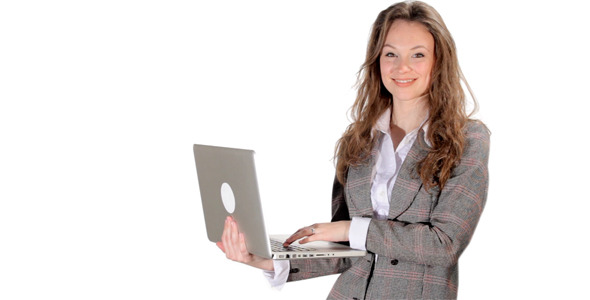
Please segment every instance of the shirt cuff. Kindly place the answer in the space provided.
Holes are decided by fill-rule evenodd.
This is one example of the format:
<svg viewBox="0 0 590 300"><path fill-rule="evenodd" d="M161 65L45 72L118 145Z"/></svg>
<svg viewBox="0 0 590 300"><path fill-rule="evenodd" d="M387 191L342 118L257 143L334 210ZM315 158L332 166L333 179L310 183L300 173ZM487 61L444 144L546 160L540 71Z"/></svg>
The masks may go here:
<svg viewBox="0 0 590 300"><path fill-rule="evenodd" d="M275 288L279 290L285 285L288 279L290 267L290 264L289 260L273 260L274 267L274 271L263 271L264 275L270 284L272 288Z"/></svg>
<svg viewBox="0 0 590 300"><path fill-rule="evenodd" d="M349 237L350 247L354 249L361 250L366 250L366 241L368 230L370 224L371 218L352 217L352 220L349 231Z"/></svg>

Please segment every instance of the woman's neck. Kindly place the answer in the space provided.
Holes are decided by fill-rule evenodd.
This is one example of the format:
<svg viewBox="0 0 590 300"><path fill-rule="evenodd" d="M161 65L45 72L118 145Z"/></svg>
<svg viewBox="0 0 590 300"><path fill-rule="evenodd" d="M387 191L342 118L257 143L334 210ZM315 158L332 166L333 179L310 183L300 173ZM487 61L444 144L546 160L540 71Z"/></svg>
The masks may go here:
<svg viewBox="0 0 590 300"><path fill-rule="evenodd" d="M422 124L428 113L427 100L427 95L410 100L398 101L394 98L392 111L391 124L392 130L403 132L404 135L412 131Z"/></svg>

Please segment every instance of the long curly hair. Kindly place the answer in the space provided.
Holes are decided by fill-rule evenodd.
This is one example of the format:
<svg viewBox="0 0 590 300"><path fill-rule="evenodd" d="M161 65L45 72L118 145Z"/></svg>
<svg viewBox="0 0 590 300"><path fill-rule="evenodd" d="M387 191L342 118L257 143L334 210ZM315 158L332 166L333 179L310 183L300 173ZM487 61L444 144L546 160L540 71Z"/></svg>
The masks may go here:
<svg viewBox="0 0 590 300"><path fill-rule="evenodd" d="M352 122L337 143L335 153L337 177L341 184L345 182L349 166L359 165L369 156L376 142L377 135L371 133L378 119L388 108L392 107L392 96L382 83L380 69L380 55L389 29L396 19L422 23L433 36L435 44L435 64L432 71L430 87L427 91L429 113L427 137L431 143L431 147L426 157L416 165L416 169L423 183L427 189L437 186L442 190L454 167L458 164L463 152L465 141L464 128L469 119L465 106L465 94L461 85L461 80L472 95L474 102L474 112L477 108L477 104L459 66L455 43L443 20L436 10L422 1L396 3L379 14L373 25L366 53L366 58L358 73L356 100L351 109Z"/></svg>

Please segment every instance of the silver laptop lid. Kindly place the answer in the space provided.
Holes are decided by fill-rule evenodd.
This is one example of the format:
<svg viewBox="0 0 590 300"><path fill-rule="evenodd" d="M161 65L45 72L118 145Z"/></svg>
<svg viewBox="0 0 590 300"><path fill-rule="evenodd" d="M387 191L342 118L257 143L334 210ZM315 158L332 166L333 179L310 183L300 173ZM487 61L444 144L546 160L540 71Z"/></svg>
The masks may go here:
<svg viewBox="0 0 590 300"><path fill-rule="evenodd" d="M220 242L226 217L230 214L240 226L239 230L245 235L247 248L250 253L267 258L271 258L269 239L265 228L254 162L254 151L248 150L201 145L195 144L193 147L200 191L208 238L213 242Z"/></svg>

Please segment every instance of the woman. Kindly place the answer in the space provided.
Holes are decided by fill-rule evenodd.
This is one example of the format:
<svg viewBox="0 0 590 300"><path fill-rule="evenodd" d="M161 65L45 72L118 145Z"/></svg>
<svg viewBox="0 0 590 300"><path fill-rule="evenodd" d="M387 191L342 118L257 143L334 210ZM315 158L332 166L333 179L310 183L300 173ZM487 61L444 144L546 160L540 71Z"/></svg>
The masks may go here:
<svg viewBox="0 0 590 300"><path fill-rule="evenodd" d="M453 299L457 297L458 279L458 259L470 241L483 209L487 195L489 138L488 130L481 122L470 120L465 111L465 95L460 83L464 79L458 64L454 42L439 14L432 7L420 2L404 2L396 4L381 12L373 25L365 62L360 71L357 98L353 107L353 121L336 145L337 175L334 183L332 222L312 225L299 230L285 241L285 246L301 238L300 244L318 240L349 242L352 248L367 250L367 256L359 258L271 261L249 254L233 220L228 218L220 247L228 258L266 270L273 284L342 272L328 298L333 299Z"/></svg>

